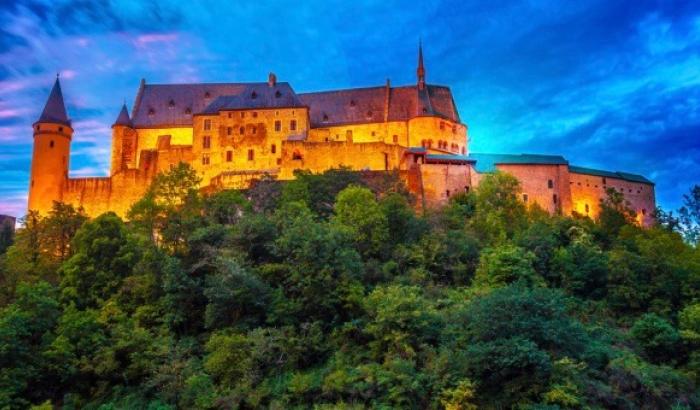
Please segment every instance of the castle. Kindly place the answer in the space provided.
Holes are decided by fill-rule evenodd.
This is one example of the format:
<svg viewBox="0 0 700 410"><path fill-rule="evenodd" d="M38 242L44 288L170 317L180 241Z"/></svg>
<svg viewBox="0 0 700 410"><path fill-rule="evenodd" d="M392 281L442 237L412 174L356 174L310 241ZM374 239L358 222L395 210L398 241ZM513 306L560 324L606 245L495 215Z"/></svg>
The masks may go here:
<svg viewBox="0 0 700 410"><path fill-rule="evenodd" d="M419 48L416 85L393 87L389 80L382 86L297 94L289 83L281 82L271 72L267 82L253 83L148 84L142 79L130 116L125 103L112 128L111 168L109 177L70 178L68 172L73 129L67 114L58 77L41 115L33 125L34 139L28 208L46 214L56 200L82 207L88 215L95 216L110 210L124 217L130 206L144 194L154 176L180 162L189 163L201 177L203 186L213 189L241 189L262 178L293 179L295 169L319 172L343 166L356 170L396 171L426 207L446 202L450 196L477 186L484 175L497 170L508 172L520 180L522 201L536 203L549 212L576 213L596 217L607 187L619 190L637 213L638 223L646 226L652 223L655 206L654 183L639 175L571 166L562 156L478 154L468 152L468 126L461 121L449 87L427 84L422 52Z"/></svg>

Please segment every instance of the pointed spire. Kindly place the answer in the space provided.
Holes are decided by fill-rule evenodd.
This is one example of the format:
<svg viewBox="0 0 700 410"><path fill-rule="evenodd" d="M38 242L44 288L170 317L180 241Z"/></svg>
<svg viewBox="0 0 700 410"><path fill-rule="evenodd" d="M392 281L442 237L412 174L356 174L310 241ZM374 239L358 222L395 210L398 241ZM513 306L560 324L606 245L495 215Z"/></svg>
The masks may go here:
<svg viewBox="0 0 700 410"><path fill-rule="evenodd" d="M114 126L120 125L123 126L127 126L131 127L132 125L131 119L130 119L127 107L125 103L124 103L118 116L118 117L113 125Z"/></svg>
<svg viewBox="0 0 700 410"><path fill-rule="evenodd" d="M43 122L64 124L70 126L70 121L68 118L60 85L58 74L45 106L37 122Z"/></svg>
<svg viewBox="0 0 700 410"><path fill-rule="evenodd" d="M419 39L418 62L417 72L418 86L419 89L422 90L425 88L425 70L423 60L422 43L422 39Z"/></svg>

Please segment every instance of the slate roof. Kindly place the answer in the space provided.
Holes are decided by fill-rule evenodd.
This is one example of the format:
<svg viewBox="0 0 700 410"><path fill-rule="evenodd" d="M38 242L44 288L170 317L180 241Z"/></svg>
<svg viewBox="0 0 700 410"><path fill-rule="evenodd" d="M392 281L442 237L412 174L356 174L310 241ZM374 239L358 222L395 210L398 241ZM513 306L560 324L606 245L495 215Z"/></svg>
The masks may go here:
<svg viewBox="0 0 700 410"><path fill-rule="evenodd" d="M60 85L59 79L57 77L55 82L48 98L45 106L37 122L59 123L70 126L71 124L68 118Z"/></svg>
<svg viewBox="0 0 700 410"><path fill-rule="evenodd" d="M641 175L628 173L624 172L615 171L615 172L582 167L576 166L570 166L569 168L570 172L575 173L596 176L613 178L625 180L631 182L641 183L653 185L655 183Z"/></svg>
<svg viewBox="0 0 700 410"><path fill-rule="evenodd" d="M356 124L376 122L383 122L387 95L387 87L383 86L374 87L346 89L299 94L300 101L309 107L311 126L315 128L347 124ZM388 121L405 121L420 115L433 115L442 117L459 123L459 116L449 88L444 86L428 85L425 90L418 90L418 86L389 87L389 100Z"/></svg>
<svg viewBox="0 0 700 410"><path fill-rule="evenodd" d="M470 153L468 156L469 159L476 161L475 170L480 173L496 172L496 164L516 164L539 165L568 165L568 162L564 157L557 155L522 154L502 154L480 153Z"/></svg>
<svg viewBox="0 0 700 410"><path fill-rule="evenodd" d="M267 83L206 83L184 84L146 84L142 82L132 114L132 121L135 127L182 126L191 126L193 115L204 113L214 113L220 109L263 108L301 107L302 105L290 85L285 82L278 82L272 86Z"/></svg>
<svg viewBox="0 0 700 410"><path fill-rule="evenodd" d="M426 162L443 162L464 163L474 163L475 160L464 155L440 154L426 154Z"/></svg>
<svg viewBox="0 0 700 410"><path fill-rule="evenodd" d="M123 105L119 114L114 124L112 125L132 126L132 123L125 103Z"/></svg>

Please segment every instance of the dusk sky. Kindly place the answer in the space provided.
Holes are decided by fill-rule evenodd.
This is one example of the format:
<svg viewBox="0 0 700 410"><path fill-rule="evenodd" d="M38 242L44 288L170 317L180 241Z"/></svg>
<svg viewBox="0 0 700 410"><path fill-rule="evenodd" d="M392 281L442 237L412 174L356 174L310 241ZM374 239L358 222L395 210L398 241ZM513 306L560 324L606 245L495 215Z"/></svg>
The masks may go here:
<svg viewBox="0 0 700 410"><path fill-rule="evenodd" d="M111 127L124 100L131 110L141 77L150 83L266 81L268 72L274 71L280 81L289 81L297 92L380 85L390 78L393 85L414 84L418 38L422 38L428 83L451 86L462 121L469 126L470 152L561 154L576 165L642 174L655 182L658 204L667 209L679 208L682 195L700 181L700 2L592 1L529 1L521 2L453 1L431 2L389 1L200 2L192 1L0 1L0 213L21 216L25 212L32 143L31 124L38 118L58 71L75 132L72 144L71 176L107 176L110 161Z"/></svg>

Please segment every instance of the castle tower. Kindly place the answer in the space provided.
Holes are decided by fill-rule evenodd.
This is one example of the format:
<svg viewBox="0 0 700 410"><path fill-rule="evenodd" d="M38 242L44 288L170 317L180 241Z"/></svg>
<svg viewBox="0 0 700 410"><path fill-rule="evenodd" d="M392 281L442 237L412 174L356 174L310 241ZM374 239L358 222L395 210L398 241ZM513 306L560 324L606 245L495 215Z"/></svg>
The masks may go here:
<svg viewBox="0 0 700 410"><path fill-rule="evenodd" d="M71 122L68 118L63 98L58 75L56 80L43 110L39 118L33 125L33 151L31 169L28 205L28 210L35 210L45 215L51 210L54 201L62 201L63 190L67 182L69 165L70 145L73 133Z"/></svg>
<svg viewBox="0 0 700 410"><path fill-rule="evenodd" d="M122 170L132 167L135 155L136 141L136 134L133 130L132 122L130 118L126 104L124 104L115 122L112 126L112 142L111 165L111 176Z"/></svg>

